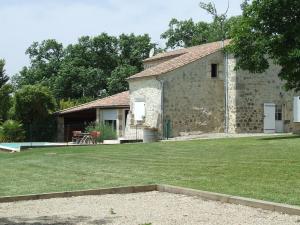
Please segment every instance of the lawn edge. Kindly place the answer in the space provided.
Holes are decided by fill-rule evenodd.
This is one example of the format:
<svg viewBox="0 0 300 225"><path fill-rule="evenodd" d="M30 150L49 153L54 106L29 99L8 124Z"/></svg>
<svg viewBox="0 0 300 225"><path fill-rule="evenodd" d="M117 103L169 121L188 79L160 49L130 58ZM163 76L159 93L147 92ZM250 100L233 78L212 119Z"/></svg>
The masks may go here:
<svg viewBox="0 0 300 225"><path fill-rule="evenodd" d="M0 203L15 202L19 201L38 200L56 198L63 198L80 196L93 195L117 194L135 193L144 192L155 191L158 189L156 184L151 185L129 186L115 187L109 188L93 189L61 192L44 193L38 194L25 195L15 196L8 196L0 197Z"/></svg>
<svg viewBox="0 0 300 225"><path fill-rule="evenodd" d="M291 205L279 203L248 198L224 194L212 192L198 190L194 189L162 184L150 184L152 185L129 186L106 188L63 192L46 193L38 194L15 196L8 196L0 197L0 203L4 203L21 201L36 200L48 199L55 198L63 198L80 196L93 195L120 194L138 193L156 191L169 193L176 194L180 194L188 196L200 197L200 198L205 200L220 201L218 202L233 204L246 206L254 208L259 208L265 210L291 215L296 215L300 216L300 207L298 206Z"/></svg>
<svg viewBox="0 0 300 225"><path fill-rule="evenodd" d="M227 203L246 206L254 208L258 208L271 211L292 215L296 215L300 216L300 207L298 206L279 203L261 200L230 195L212 192L198 190L189 188L185 188L176 186L168 185L157 185L157 191L190 196L196 196L206 200L218 201L223 203Z"/></svg>

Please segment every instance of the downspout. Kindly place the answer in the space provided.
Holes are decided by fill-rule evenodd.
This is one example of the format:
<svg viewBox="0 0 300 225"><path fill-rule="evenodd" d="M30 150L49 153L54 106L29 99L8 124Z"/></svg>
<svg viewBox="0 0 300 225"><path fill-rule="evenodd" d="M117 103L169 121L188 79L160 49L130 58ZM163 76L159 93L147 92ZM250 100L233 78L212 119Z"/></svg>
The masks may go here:
<svg viewBox="0 0 300 225"><path fill-rule="evenodd" d="M156 80L160 83L161 89L161 122L162 134L162 138L163 140L165 136L164 127L164 80L163 80L156 78Z"/></svg>
<svg viewBox="0 0 300 225"><path fill-rule="evenodd" d="M225 98L225 107L224 124L224 129L225 133L228 133L228 113L229 115L228 110L228 56L227 52L224 52L224 78L225 76L224 80ZM222 40L222 48L224 51L224 37Z"/></svg>

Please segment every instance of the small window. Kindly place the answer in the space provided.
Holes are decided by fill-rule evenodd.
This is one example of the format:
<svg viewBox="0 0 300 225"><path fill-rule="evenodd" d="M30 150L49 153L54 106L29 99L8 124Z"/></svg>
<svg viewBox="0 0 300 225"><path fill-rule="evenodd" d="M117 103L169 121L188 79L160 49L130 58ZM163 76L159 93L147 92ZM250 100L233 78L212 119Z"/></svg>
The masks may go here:
<svg viewBox="0 0 300 225"><path fill-rule="evenodd" d="M211 76L212 78L216 78L218 74L218 65L216 64L211 64Z"/></svg>
<svg viewBox="0 0 300 225"><path fill-rule="evenodd" d="M282 105L276 105L275 108L275 120L281 121L282 119Z"/></svg>

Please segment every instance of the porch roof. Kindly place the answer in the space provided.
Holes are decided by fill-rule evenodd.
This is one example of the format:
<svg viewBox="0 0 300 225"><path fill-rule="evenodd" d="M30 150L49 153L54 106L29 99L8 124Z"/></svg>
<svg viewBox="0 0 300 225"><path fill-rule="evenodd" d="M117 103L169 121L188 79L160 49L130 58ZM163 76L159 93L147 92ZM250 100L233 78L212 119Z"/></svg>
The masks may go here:
<svg viewBox="0 0 300 225"><path fill-rule="evenodd" d="M125 91L114 95L99 99L83 104L69 108L55 112L56 115L62 115L81 111L86 110L100 108L124 108L129 107L129 91Z"/></svg>

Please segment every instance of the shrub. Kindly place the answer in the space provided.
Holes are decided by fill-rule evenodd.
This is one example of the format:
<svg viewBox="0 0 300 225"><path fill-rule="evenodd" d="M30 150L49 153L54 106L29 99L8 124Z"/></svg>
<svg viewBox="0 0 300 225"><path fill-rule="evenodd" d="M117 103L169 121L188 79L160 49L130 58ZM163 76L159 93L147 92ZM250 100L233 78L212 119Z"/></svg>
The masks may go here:
<svg viewBox="0 0 300 225"><path fill-rule="evenodd" d="M25 132L23 128L22 124L17 121L11 120L7 120L1 125L0 126L0 141L3 142L17 142L24 141L25 137Z"/></svg>
<svg viewBox="0 0 300 225"><path fill-rule="evenodd" d="M117 139L117 135L115 130L109 125L102 123L92 123L85 128L86 132L96 131L100 131L100 136L101 137L97 138L97 142L103 142L103 140L112 140Z"/></svg>

